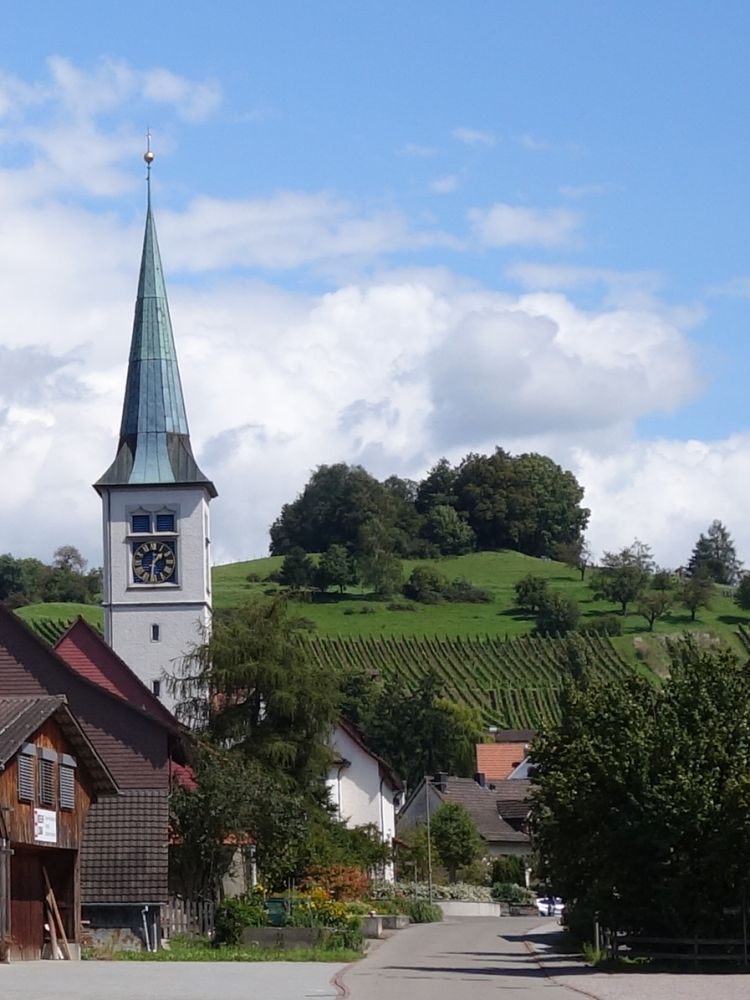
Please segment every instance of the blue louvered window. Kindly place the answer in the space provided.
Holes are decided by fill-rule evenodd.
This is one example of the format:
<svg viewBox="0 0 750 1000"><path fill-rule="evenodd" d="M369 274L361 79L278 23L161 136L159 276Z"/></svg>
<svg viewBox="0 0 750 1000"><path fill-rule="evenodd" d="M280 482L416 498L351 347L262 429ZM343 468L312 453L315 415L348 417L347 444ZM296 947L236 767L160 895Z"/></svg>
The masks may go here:
<svg viewBox="0 0 750 1000"><path fill-rule="evenodd" d="M175 532L175 515L172 513L160 513L156 515L156 532Z"/></svg>
<svg viewBox="0 0 750 1000"><path fill-rule="evenodd" d="M132 514L132 533L148 533L151 529L151 516L146 513Z"/></svg>

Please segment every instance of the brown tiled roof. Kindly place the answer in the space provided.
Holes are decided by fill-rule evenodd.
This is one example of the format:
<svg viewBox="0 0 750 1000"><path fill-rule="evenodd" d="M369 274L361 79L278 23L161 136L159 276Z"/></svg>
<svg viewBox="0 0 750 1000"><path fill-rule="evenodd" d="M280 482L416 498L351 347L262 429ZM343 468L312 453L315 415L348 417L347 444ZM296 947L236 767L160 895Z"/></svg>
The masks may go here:
<svg viewBox="0 0 750 1000"><path fill-rule="evenodd" d="M530 807L530 803L523 801L499 801L497 804L498 811L503 818L507 820L524 819L528 815Z"/></svg>
<svg viewBox="0 0 750 1000"><path fill-rule="evenodd" d="M4 766L17 752L25 741L33 735L40 726L50 718L54 719L63 731L87 772L97 794L114 794L117 790L117 786L108 769L68 708L65 695L45 695L30 697L0 697L0 766Z"/></svg>
<svg viewBox="0 0 750 1000"><path fill-rule="evenodd" d="M536 735L536 730L530 729L507 729L505 730L497 730L494 734L494 739L496 743L530 743Z"/></svg>
<svg viewBox="0 0 750 1000"><path fill-rule="evenodd" d="M483 773L488 781L505 780L515 767L520 764L526 755L527 743L508 743L496 744L476 744L476 769L478 773Z"/></svg>
<svg viewBox="0 0 750 1000"><path fill-rule="evenodd" d="M437 794L445 802L457 802L464 806L471 816L481 837L488 843L509 841L518 842L528 842L527 835L514 829L499 815L495 793L486 787L482 787L472 779L449 777L446 782L445 791L436 789Z"/></svg>
<svg viewBox="0 0 750 1000"><path fill-rule="evenodd" d="M493 792L495 799L502 801L521 801L528 799L532 786L530 779L512 779L496 783Z"/></svg>
<svg viewBox="0 0 750 1000"><path fill-rule="evenodd" d="M46 721L65 700L63 696L42 696L38 697L0 698L0 764L5 765L15 754L27 738Z"/></svg>
<svg viewBox="0 0 750 1000"><path fill-rule="evenodd" d="M168 795L160 790L140 790L128 789L119 796L99 801L91 808L86 824L81 857L82 903L86 904L107 903L159 903L168 899Z"/></svg>

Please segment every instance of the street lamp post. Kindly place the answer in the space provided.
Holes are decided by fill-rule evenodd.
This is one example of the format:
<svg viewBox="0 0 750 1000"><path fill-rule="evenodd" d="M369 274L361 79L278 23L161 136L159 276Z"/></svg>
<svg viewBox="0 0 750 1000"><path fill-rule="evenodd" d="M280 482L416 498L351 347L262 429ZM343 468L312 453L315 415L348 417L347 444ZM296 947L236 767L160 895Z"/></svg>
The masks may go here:
<svg viewBox="0 0 750 1000"><path fill-rule="evenodd" d="M425 775L424 779L425 785L426 824L427 834L427 849L428 871L428 897L431 905L433 901L432 859L431 844L430 809L429 792L431 782L429 776Z"/></svg>

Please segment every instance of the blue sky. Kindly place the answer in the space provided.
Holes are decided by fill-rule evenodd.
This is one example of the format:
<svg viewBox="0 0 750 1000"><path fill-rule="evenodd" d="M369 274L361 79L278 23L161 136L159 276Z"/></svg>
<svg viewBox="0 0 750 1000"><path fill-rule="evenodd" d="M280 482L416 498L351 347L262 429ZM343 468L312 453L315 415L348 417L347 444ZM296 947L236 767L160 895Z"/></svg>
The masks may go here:
<svg viewBox="0 0 750 1000"><path fill-rule="evenodd" d="M590 538L598 552L643 537L662 561L677 566L713 517L724 518L750 561L750 528L744 529L744 483L750 470L750 421L744 392L749 355L747 44L750 8L741 2L412 2L408 3L293 3L27 4L6 15L0 77L0 287L6 318L0 317L0 461L25 477L6 497L4 549L46 557L57 543L72 540L98 561L97 500L88 487L110 460L121 401L143 212L142 132L153 129L157 217L194 440L221 493L214 518L220 559L262 554L269 521L320 461L360 461L377 474L419 475L440 457L494 446L547 451L582 478L593 513ZM48 490L61 485L67 508L50 512Z"/></svg>

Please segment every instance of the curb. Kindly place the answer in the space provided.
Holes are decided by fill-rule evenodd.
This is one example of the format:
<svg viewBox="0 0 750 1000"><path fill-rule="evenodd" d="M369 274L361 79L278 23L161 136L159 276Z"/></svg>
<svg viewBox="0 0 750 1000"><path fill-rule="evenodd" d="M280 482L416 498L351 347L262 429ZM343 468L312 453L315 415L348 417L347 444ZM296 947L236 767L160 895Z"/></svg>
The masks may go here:
<svg viewBox="0 0 750 1000"><path fill-rule="evenodd" d="M523 943L530 956L538 967L542 971L546 978L559 987L585 997L589 1000L603 1000L600 996L575 986L560 982L546 967L540 955L529 940L525 938ZM525 933L534 933L537 928L533 928Z"/></svg>
<svg viewBox="0 0 750 1000"><path fill-rule="evenodd" d="M329 982L337 991L337 996L341 998L348 998L351 994L351 990L343 980L347 974L369 956L371 952L381 945L386 939L372 939L367 941L365 953L361 958L351 962L335 973Z"/></svg>

